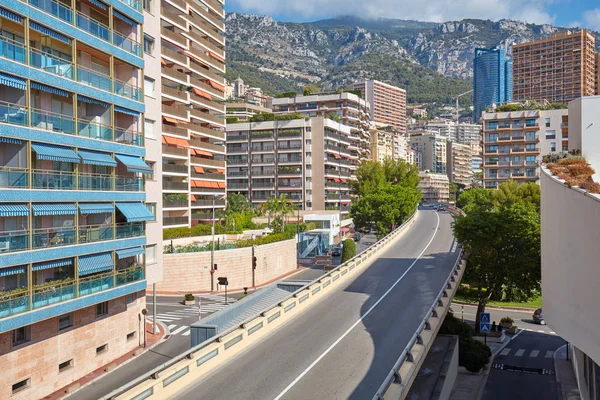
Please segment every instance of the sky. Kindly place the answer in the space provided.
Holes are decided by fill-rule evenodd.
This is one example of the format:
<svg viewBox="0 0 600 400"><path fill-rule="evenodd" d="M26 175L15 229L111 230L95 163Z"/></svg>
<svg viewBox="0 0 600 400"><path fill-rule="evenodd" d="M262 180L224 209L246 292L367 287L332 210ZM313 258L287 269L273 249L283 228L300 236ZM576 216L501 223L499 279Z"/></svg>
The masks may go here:
<svg viewBox="0 0 600 400"><path fill-rule="evenodd" d="M330 18L341 15L349 15L370 18L380 17L439 22L473 18L497 20L505 18L525 21L540 24L544 23L565 27L581 27L600 31L600 1L596 0L427 0L423 3L412 0L228 0L225 7L228 12L238 12L267 15L278 21L304 22Z"/></svg>

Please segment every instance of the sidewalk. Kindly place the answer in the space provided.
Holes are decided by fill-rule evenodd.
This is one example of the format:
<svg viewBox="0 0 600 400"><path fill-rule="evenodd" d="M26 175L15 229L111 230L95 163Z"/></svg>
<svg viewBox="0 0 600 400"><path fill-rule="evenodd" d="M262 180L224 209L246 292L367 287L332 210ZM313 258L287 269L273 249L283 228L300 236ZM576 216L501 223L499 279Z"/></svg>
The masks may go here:
<svg viewBox="0 0 600 400"><path fill-rule="evenodd" d="M561 393L563 400L581 400L581 397L571 361L567 360L567 345L564 345L554 352L554 361L556 378L560 393Z"/></svg>
<svg viewBox="0 0 600 400"><path fill-rule="evenodd" d="M163 339L165 335L165 331L164 326L157 325L158 332L155 334L152 333L152 323L146 320L146 347L140 346L134 350L103 366L86 375L78 380L73 382L69 385L43 398L45 399L54 400L62 399L72 394L76 394L78 390L82 389L86 386L102 378L109 373L128 364L133 361L138 361L143 358L142 355L146 353Z"/></svg>

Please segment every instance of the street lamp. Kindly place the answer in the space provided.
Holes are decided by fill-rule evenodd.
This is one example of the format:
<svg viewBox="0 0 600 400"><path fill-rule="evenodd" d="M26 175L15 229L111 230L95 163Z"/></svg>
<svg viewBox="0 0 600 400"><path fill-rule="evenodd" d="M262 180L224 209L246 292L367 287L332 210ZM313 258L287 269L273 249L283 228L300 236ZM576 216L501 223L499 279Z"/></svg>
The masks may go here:
<svg viewBox="0 0 600 400"><path fill-rule="evenodd" d="M214 291L214 265L215 267L214 258L214 253L215 231L215 201L219 195L215 194L214 193L212 200L212 225L211 229L212 233L211 254L211 292Z"/></svg>

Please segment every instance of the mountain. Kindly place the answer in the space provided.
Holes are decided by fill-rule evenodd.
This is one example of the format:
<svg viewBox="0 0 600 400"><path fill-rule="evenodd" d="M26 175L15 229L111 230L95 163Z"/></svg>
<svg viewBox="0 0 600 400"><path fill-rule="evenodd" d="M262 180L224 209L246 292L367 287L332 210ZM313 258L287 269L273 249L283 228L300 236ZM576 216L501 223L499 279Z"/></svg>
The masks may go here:
<svg viewBox="0 0 600 400"><path fill-rule="evenodd" d="M231 13L226 16L227 54L228 69L225 77L230 80L240 77L250 85L261 87L269 94L296 90L310 81L325 90L343 88L360 79L378 79L406 89L409 102L436 102L449 103L458 94L471 89L474 48L498 46L511 50L511 45L545 37L564 28L507 20L496 21L469 19L439 23L390 19L365 20L355 17L341 17L307 23L278 22L266 16ZM466 95L462 100L467 105L471 100ZM597 46L600 46L600 37L597 33Z"/></svg>

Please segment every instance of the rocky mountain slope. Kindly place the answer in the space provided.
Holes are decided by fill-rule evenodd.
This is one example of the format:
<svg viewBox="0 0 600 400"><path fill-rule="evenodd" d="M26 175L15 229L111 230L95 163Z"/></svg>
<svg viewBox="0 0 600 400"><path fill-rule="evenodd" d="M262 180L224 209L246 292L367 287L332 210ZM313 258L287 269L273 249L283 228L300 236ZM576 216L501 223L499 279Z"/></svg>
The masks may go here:
<svg viewBox="0 0 600 400"><path fill-rule="evenodd" d="M231 13L226 16L228 64L227 79L234 79L240 76L251 85L261 87L270 94L296 89L309 81L325 89L344 87L359 79L379 79L407 89L407 94L411 102L431 101L448 102L457 94L470 89L471 83L474 48L500 46L510 50L512 43L519 43L548 36L561 28L507 20L494 21L473 19L440 23L386 19L364 20L353 17L344 17L307 23L282 23L265 16Z"/></svg>

